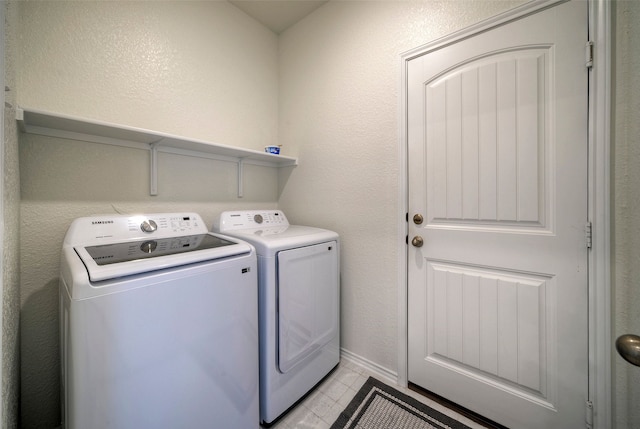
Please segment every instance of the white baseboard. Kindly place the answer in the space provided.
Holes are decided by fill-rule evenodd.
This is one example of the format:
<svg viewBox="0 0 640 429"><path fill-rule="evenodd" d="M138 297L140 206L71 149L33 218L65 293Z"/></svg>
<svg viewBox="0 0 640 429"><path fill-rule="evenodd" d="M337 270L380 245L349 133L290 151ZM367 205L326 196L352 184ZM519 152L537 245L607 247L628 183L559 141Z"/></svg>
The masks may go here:
<svg viewBox="0 0 640 429"><path fill-rule="evenodd" d="M345 359L367 370L377 376L385 379L390 382L394 384L398 384L398 373L391 370L369 360L350 351L343 348L341 348L341 358Z"/></svg>

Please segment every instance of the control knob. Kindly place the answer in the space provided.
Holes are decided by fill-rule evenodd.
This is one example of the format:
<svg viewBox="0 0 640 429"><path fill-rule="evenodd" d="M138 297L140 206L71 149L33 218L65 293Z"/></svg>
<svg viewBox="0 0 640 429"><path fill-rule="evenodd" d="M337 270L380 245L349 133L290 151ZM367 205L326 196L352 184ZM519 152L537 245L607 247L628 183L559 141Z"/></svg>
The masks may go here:
<svg viewBox="0 0 640 429"><path fill-rule="evenodd" d="M157 242L154 240L149 240L151 241L146 241L140 246L140 250L144 253L150 254L151 253L155 251L157 247Z"/></svg>
<svg viewBox="0 0 640 429"><path fill-rule="evenodd" d="M150 219L143 221L140 226L140 227L142 231L147 233L151 233L157 230L157 226L156 222Z"/></svg>

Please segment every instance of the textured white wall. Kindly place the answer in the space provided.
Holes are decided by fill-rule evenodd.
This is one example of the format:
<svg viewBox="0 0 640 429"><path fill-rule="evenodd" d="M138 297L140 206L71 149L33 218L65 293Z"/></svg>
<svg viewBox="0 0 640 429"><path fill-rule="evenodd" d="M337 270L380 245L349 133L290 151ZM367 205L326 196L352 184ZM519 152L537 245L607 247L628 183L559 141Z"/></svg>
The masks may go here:
<svg viewBox="0 0 640 429"><path fill-rule="evenodd" d="M614 3L616 8L615 15L616 24L615 70L614 80L615 90L614 115L613 179L614 187L613 199L614 203L613 253L614 337L628 333L640 335L640 161L640 83L638 79L640 67L640 53L638 49L640 42L640 1L619 1ZM640 428L640 368L631 366L613 351L614 387L614 414L616 429L629 429Z"/></svg>
<svg viewBox="0 0 640 429"><path fill-rule="evenodd" d="M300 164L293 172L282 172L289 179L283 186L279 205L293 222L330 228L340 233L342 242L342 347L392 372L397 371L397 304L398 242L405 237L398 237L399 165L399 112L400 54L404 52L515 6L518 2L484 1L370 1L331 1L279 36L280 84L280 141L299 157Z"/></svg>
<svg viewBox="0 0 640 429"><path fill-rule="evenodd" d="M122 2L118 1L32 1L21 2L21 51L18 102L22 106L91 118L226 144L262 150L265 145L277 144L277 36L226 1L199 2L181 1Z"/></svg>
<svg viewBox="0 0 640 429"><path fill-rule="evenodd" d="M116 123L236 146L260 150L263 146L277 143L277 36L227 2L136 2L18 1L19 48L15 66L18 71L17 103L22 106ZM21 233L20 237L21 426L25 428L52 428L59 425L58 290L59 253L66 230L73 218L95 214L176 211L196 211L210 224L222 210L240 208L276 208L278 196L278 171L273 168L245 165L244 198L238 200L236 166L232 163L159 153L158 197L149 196L149 151L26 135L20 135Z"/></svg>
<svg viewBox="0 0 640 429"><path fill-rule="evenodd" d="M0 424L4 428L16 428L18 424L19 394L20 380L19 376L20 358L19 329L20 300L19 267L19 234L20 228L19 219L20 201L18 165L18 133L15 118L15 108L2 106L4 125L3 160L3 174L2 180L3 192L3 248L2 261L3 265L2 280L3 284L2 311L2 420ZM16 22L17 10L14 3L5 3L0 5L5 8L4 34L5 38L4 52L5 56L5 84L10 90L5 92L5 102L12 106L16 105L15 82L15 58L18 34L15 26Z"/></svg>

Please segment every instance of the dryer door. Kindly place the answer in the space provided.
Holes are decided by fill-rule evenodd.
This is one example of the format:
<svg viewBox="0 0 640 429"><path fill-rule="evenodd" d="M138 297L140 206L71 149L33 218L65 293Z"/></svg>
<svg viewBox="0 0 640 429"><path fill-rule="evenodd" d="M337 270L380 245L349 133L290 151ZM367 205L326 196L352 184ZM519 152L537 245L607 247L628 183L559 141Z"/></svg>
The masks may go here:
<svg viewBox="0 0 640 429"><path fill-rule="evenodd" d="M339 323L339 254L336 240L325 243L278 252L278 366L280 372L285 373L292 369L329 342L334 336L338 335Z"/></svg>

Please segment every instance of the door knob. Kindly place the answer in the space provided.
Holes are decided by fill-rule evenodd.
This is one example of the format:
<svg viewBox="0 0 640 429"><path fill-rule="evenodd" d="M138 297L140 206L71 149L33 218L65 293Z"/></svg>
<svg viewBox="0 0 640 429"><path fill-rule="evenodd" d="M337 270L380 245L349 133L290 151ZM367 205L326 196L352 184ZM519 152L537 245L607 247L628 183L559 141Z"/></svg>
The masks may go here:
<svg viewBox="0 0 640 429"><path fill-rule="evenodd" d="M413 219L414 223L418 225L422 224L423 220L423 216L420 214L415 214L413 217Z"/></svg>
<svg viewBox="0 0 640 429"><path fill-rule="evenodd" d="M619 354L626 360L633 365L640 366L640 337L635 335L626 334L619 337L616 341L616 348Z"/></svg>
<svg viewBox="0 0 640 429"><path fill-rule="evenodd" d="M422 247L424 243L423 238L419 236L415 236L412 240L411 242L413 246L418 247Z"/></svg>

